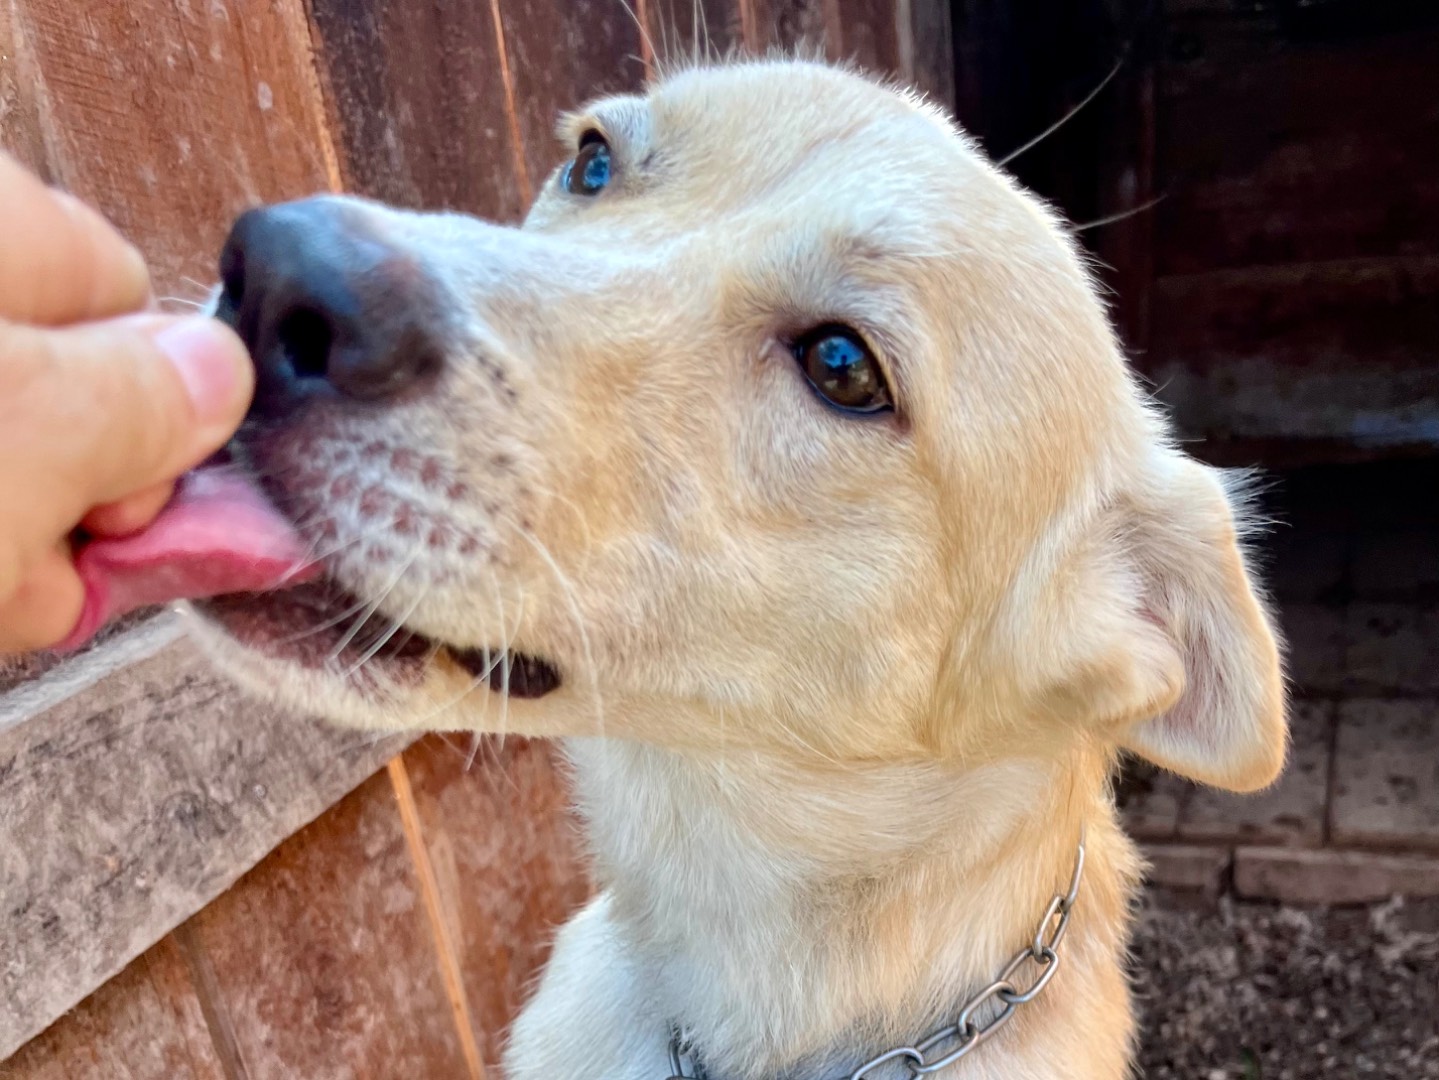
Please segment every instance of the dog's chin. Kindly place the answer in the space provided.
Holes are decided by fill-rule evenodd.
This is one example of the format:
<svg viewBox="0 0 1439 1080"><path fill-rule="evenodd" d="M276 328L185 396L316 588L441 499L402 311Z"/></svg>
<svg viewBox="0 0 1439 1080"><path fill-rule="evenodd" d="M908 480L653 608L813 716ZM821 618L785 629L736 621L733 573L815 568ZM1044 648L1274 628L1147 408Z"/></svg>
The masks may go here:
<svg viewBox="0 0 1439 1080"><path fill-rule="evenodd" d="M192 602L190 607L205 627L211 648L223 662L231 650L245 654L250 672L269 666L304 673L308 682L330 683L337 692L373 699L387 697L422 686L434 667L456 667L495 693L518 699L538 699L560 687L562 679L556 667L545 659L511 651L483 648L463 648L431 638L380 614L327 578L272 592L234 595Z"/></svg>

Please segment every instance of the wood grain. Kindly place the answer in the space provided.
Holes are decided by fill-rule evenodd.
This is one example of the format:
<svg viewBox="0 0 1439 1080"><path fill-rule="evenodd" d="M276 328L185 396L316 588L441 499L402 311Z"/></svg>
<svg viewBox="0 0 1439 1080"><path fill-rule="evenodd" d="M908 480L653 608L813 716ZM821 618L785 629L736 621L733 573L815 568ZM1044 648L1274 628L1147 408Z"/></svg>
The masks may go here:
<svg viewBox="0 0 1439 1080"><path fill-rule="evenodd" d="M529 985L547 958L553 932L589 895L577 824L570 815L568 791L551 744L514 738L484 738L469 766L469 736L429 736L409 749L405 759L450 940L455 943L468 1003L482 1036L481 1050L493 1074L504 1033L526 999Z"/></svg>
<svg viewBox="0 0 1439 1080"><path fill-rule="evenodd" d="M472 1078L479 1080L486 1075L472 1010L469 1004L450 922L443 911L438 886L404 757L398 756L388 762L386 772L390 781L406 842L424 904L426 919L434 942L437 964L456 1029L463 1058Z"/></svg>
<svg viewBox="0 0 1439 1080"><path fill-rule="evenodd" d="M255 705L214 674L188 645L155 627L143 627L91 656L89 664L120 664L89 683L80 663L0 698L0 919L0 1059L12 1051L228 887L275 846L340 798L404 745L295 718Z"/></svg>
<svg viewBox="0 0 1439 1080"><path fill-rule="evenodd" d="M240 3L152 0L77 5L66 0L8 0L12 33L18 25L34 59L34 96L41 102L40 126L51 172L59 183L101 208L149 257L159 293L196 297L201 284L213 280L215 259L233 216L248 205L306 194L332 186L327 136L303 28L302 0ZM13 131L7 122L3 141L26 146L35 143L31 124L21 121Z"/></svg>
<svg viewBox="0 0 1439 1080"><path fill-rule="evenodd" d="M0 0L0 145L48 182L53 182L54 172L46 138L46 89L34 51L32 40L17 0Z"/></svg>
<svg viewBox="0 0 1439 1080"><path fill-rule="evenodd" d="M1225 271L1158 279L1153 292L1152 368L1162 399L1170 403L1186 433L1224 438L1325 440L1362 446L1439 446L1439 367L1433 362L1433 342L1439 339L1439 257L1352 260Z"/></svg>
<svg viewBox="0 0 1439 1080"><path fill-rule="evenodd" d="M1128 25L1133 28L1125 57L1108 90L1090 107L1096 115L1095 128L1081 134L1093 149L1097 184L1095 201L1086 220L1108 222L1085 230L1082 239L1098 257L1100 279L1115 292L1111 312L1131 360L1140 371L1148 372L1155 243L1158 67L1157 56L1162 35L1157 9L1128 0Z"/></svg>
<svg viewBox="0 0 1439 1080"><path fill-rule="evenodd" d="M507 109L507 93L490 5L484 0L439 0L418 4L404 0L312 0L312 16L322 75L339 128L341 168L347 189L405 207L458 210L503 220L515 220L527 205L528 193L516 178L517 150Z"/></svg>
<svg viewBox="0 0 1439 1080"><path fill-rule="evenodd" d="M644 77L639 26L615 0L506 0L499 6L514 84L518 126L530 190L525 193L527 203L533 191L574 148L561 148L553 135L560 112L578 108L597 95L638 90Z"/></svg>
<svg viewBox="0 0 1439 1080"><path fill-rule="evenodd" d="M899 0L895 5L896 59L895 64L898 75L934 102L953 112L956 105L956 89L953 29L950 3L946 0Z"/></svg>
<svg viewBox="0 0 1439 1080"><path fill-rule="evenodd" d="M1206 13L1172 18L1160 83L1160 188L1167 196L1156 212L1159 275L1290 262L1439 253L1439 57L1439 28L1397 34L1354 37L1341 43L1290 41L1271 20L1234 12Z"/></svg>
<svg viewBox="0 0 1439 1080"><path fill-rule="evenodd" d="M1 1080L228 1080L212 1044L190 971L173 939L167 937L132 963L71 1012L0 1065Z"/></svg>
<svg viewBox="0 0 1439 1080"><path fill-rule="evenodd" d="M296 835L192 922L195 939L215 977L216 1009L234 1035L236 1049L250 1080L297 1077L307 1080L351 1080L362 1077L470 1077L446 997L421 894L389 781L383 774L369 780L330 812Z"/></svg>
<svg viewBox="0 0 1439 1080"><path fill-rule="evenodd" d="M82 665L88 662L86 657L95 651L107 648L111 641L157 616L153 609L133 613L102 628L91 641L74 653L64 655L50 651L6 655L0 656L0 694L34 680L45 674L69 666Z"/></svg>
<svg viewBox="0 0 1439 1080"><path fill-rule="evenodd" d="M715 59L721 58L744 46L744 32L741 7L737 0L648 0L646 28L662 66L685 63L697 57Z"/></svg>
<svg viewBox="0 0 1439 1080"><path fill-rule="evenodd" d="M839 58L855 63L869 72L903 74L899 46L898 12L894 0L846 0L842 3L832 1L826 6L829 23L827 29Z"/></svg>
<svg viewBox="0 0 1439 1080"><path fill-rule="evenodd" d="M792 51L801 50L807 55L821 56L836 61L844 55L840 27L841 15L837 0L744 0L752 12L754 43L751 48L759 52L769 49Z"/></svg>

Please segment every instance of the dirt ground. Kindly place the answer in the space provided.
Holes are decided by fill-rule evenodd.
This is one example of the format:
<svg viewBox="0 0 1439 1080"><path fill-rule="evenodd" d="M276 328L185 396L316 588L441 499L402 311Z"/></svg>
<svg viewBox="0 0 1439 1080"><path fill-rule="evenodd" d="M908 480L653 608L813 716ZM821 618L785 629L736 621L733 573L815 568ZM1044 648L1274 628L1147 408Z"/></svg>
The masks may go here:
<svg viewBox="0 0 1439 1080"><path fill-rule="evenodd" d="M1394 901L1365 908L1301 909L1223 899L1209 901L1152 891L1143 905L1135 947L1134 974L1143 1031L1141 1061L1145 1080L1311 1080L1350 1077L1439 1080L1439 900Z"/></svg>

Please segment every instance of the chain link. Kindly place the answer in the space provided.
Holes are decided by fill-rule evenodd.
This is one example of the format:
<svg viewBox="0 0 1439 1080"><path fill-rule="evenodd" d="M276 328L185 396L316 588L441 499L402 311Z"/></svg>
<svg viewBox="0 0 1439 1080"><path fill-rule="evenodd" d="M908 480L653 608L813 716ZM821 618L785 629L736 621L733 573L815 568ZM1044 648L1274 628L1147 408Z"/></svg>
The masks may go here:
<svg viewBox="0 0 1439 1080"><path fill-rule="evenodd" d="M874 1071L891 1062L903 1060L909 1068L911 1080L935 1073L957 1062L1007 1023L1019 1008L1034 1000L1047 986L1060 965L1060 950L1078 897L1085 861L1085 836L1081 833L1074 867L1067 891L1052 898L1030 943L1011 958L996 980L963 1003L954 1021L911 1046L896 1047L870 1059L847 1076L836 1080L867 1080ZM684 1065L686 1050L679 1028L673 1028L669 1049L671 1080L704 1080L703 1070L690 1052L693 1071L686 1073ZM997 1009L984 1019L976 1019L976 1015L988 1005ZM1028 981L1016 976L1028 965Z"/></svg>

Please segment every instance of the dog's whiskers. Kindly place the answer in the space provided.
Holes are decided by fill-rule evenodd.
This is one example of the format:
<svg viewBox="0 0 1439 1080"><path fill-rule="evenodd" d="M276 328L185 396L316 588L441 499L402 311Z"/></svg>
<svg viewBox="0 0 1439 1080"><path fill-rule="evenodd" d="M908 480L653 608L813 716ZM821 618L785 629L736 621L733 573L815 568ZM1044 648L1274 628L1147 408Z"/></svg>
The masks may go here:
<svg viewBox="0 0 1439 1080"><path fill-rule="evenodd" d="M334 627L349 619L367 606L366 601L359 600L355 604L328 618L290 636L277 639L277 644L291 644Z"/></svg>
<svg viewBox="0 0 1439 1080"><path fill-rule="evenodd" d="M552 574L563 596L581 643L597 710L596 720L598 733L603 736L605 729L605 719L603 697L600 687L598 671L587 626L580 609L577 593L573 583L560 567L547 547L527 529L516 527L516 533L529 543Z"/></svg>
<svg viewBox="0 0 1439 1080"><path fill-rule="evenodd" d="M503 747L508 728L508 708L510 696L510 681L513 669L511 644L511 633L504 615L503 605L501 601L498 579L493 574L489 575L494 589L501 626L501 643L500 656L504 659L501 669L500 714L498 737L499 746ZM520 616L516 617L516 628L519 624Z"/></svg>
<svg viewBox="0 0 1439 1080"><path fill-rule="evenodd" d="M464 766L464 770L467 774L471 769L480 750L483 743L483 733L478 730L471 733L470 748L465 760Z"/></svg>
<svg viewBox="0 0 1439 1080"><path fill-rule="evenodd" d="M472 677L465 687L432 710L418 718L414 726L421 727L431 726L439 717L469 697L475 690L488 683L497 666L505 659L504 652L493 653L487 648L483 651L486 667L483 672ZM488 717L489 700L487 696L481 718L482 724Z"/></svg>
<svg viewBox="0 0 1439 1080"><path fill-rule="evenodd" d="M582 531L584 549L589 550L592 546L592 538L585 513L576 502L544 484L535 481L532 486L536 492L552 502L563 506L571 512ZM513 526L514 518L507 518L508 522Z"/></svg>
<svg viewBox="0 0 1439 1080"><path fill-rule="evenodd" d="M648 29L637 13L635 9L628 0L617 0L636 27L640 35L642 43L648 51L650 58L658 55ZM645 62L645 57L637 57L638 60L648 68L649 64Z"/></svg>
<svg viewBox="0 0 1439 1080"><path fill-rule="evenodd" d="M204 302L192 300L186 298L175 296L165 296L156 298L157 304L168 304L177 305L190 308L196 310L202 310L207 306Z"/></svg>
<svg viewBox="0 0 1439 1080"><path fill-rule="evenodd" d="M335 663L367 622L376 612L397 586L404 575L416 561L414 555L400 567L377 597L367 605L364 611L354 619L352 626L333 648L327 658L326 665Z"/></svg>
<svg viewBox="0 0 1439 1080"><path fill-rule="evenodd" d="M1162 194L1150 199L1138 205L1085 223L1072 225L1070 231L1076 234L1122 221L1140 214L1152 209L1164 200L1166 196Z"/></svg>
<svg viewBox="0 0 1439 1080"><path fill-rule="evenodd" d="M502 658L502 654L495 654L492 660L490 650L484 650L487 666L484 672L471 678L463 689L435 707L430 712L420 715L414 722L413 726L420 728L432 726L442 715L461 703L476 690L487 684L489 678ZM481 716L482 724L488 717L488 698Z"/></svg>
<svg viewBox="0 0 1439 1080"><path fill-rule="evenodd" d="M1044 141L1064 126L1095 99L1119 73L1127 56L1127 49L1119 58L1100 82L1080 101L1056 121L1037 135L995 162L997 167L1003 168Z"/></svg>
<svg viewBox="0 0 1439 1080"><path fill-rule="evenodd" d="M400 631L405 628L407 622L427 595L427 590L422 589L403 614L392 619L389 629L384 632L375 643L365 650L357 661L340 676L347 680L358 672Z"/></svg>
<svg viewBox="0 0 1439 1080"><path fill-rule="evenodd" d="M202 295L208 298L215 293L218 287L216 283L207 284L199 281L187 275L181 275L179 280L184 283L190 285L199 290Z"/></svg>

